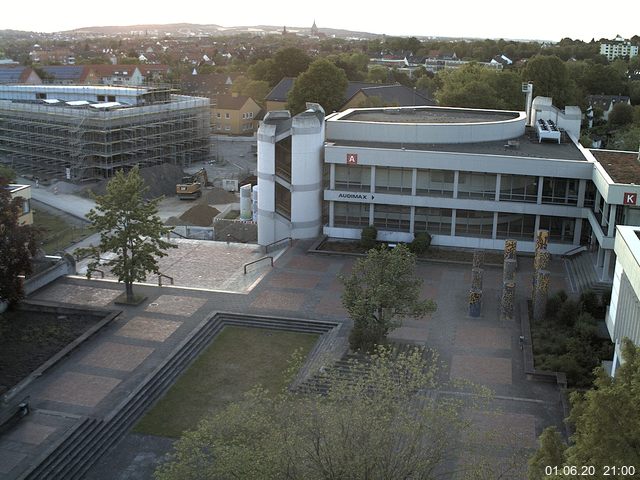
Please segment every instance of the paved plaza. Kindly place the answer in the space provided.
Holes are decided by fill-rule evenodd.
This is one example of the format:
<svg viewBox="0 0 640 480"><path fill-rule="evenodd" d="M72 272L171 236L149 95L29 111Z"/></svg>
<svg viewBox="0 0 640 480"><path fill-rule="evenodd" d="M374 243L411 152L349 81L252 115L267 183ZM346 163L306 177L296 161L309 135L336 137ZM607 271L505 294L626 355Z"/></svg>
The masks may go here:
<svg viewBox="0 0 640 480"><path fill-rule="evenodd" d="M116 282L75 278L63 278L35 293L30 299L97 307L123 311L115 320L28 387L34 412L0 437L0 480L16 479L39 456L72 429L85 416L104 418L205 319L219 311L347 322L340 298L342 287L335 275L350 272L354 258L337 255L313 255L306 252L311 243L299 241L277 258L272 269L267 262L257 265L247 278L239 271L244 263L262 255L256 246L240 247L217 242L214 246L186 241L187 248L162 264L176 278L176 286L138 285L134 290L147 296L139 306L114 305L114 301L124 288ZM549 425L562 426L561 394L554 385L525 380L522 352L518 345L519 321L500 321L499 313L502 273L498 268L485 269L482 315L475 320L467 316L467 300L471 279L471 265L419 263L418 273L425 281L421 296L437 301L438 310L422 320L408 319L391 336L395 340L423 345L437 349L444 364L442 375L444 381L471 381L491 388L496 396L485 406L469 408L468 414L478 433L493 432L491 442L480 445L470 437L460 462L473 461L474 455L485 455L488 450L496 461L510 462L517 448L520 473L514 473L513 478L521 478L527 455L535 448L537 436ZM148 437L130 433L98 462L87 477L98 480L150 479L154 467L171 445L168 439ZM517 272L517 294L522 301L530 292L532 259L522 258ZM561 261L554 260L551 279L552 289L568 289Z"/></svg>

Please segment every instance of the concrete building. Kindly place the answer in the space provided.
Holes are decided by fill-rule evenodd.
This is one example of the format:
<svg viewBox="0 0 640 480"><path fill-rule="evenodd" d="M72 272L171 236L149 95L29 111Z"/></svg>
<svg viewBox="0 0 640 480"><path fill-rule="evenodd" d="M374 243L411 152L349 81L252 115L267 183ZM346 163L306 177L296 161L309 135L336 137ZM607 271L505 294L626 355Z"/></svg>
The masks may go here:
<svg viewBox="0 0 640 480"><path fill-rule="evenodd" d="M286 237L309 238L321 232L334 238L359 239L363 226L376 225L379 241L410 242L416 232L429 231L434 245L502 250L506 238L517 238L519 251L534 252L536 230L549 229L551 254L563 254L581 246L598 252L594 257L599 278L609 282L613 274L615 225L622 224L640 225L640 211L637 200L640 193L640 167L634 153L590 151L579 145L581 113L578 107L555 108L549 98L535 98L530 121L524 112L435 107L352 109L326 117L324 137L320 124L298 130L296 122L322 118L316 107L292 119L287 112L270 112L258 134L258 173L259 243L264 244ZM293 214L295 209L305 214L304 229ZM297 179L290 172L304 172Z"/></svg>
<svg viewBox="0 0 640 480"><path fill-rule="evenodd" d="M127 169L137 165L141 167L169 163L185 166L206 160L209 154L210 112L208 99L175 95L168 89L132 87L33 85L0 86L0 162L10 166L20 173L33 173L43 177L53 177L75 181L108 178L118 169Z"/></svg>
<svg viewBox="0 0 640 480"><path fill-rule="evenodd" d="M618 226L615 242L616 264L610 305L607 311L606 322L612 341L615 345L615 351L610 374L615 377L615 372L621 362L621 342L624 337L629 338L636 346L640 345L640 228L632 226Z"/></svg>
<svg viewBox="0 0 640 480"><path fill-rule="evenodd" d="M606 56L609 61L611 61L619 57L627 57L632 58L638 55L638 45L632 45L629 41L624 39L618 35L612 42L602 43L600 45L600 54Z"/></svg>
<svg viewBox="0 0 640 480"><path fill-rule="evenodd" d="M214 132L227 135L249 135L254 133L257 129L258 123L262 110L255 100L250 97L236 94L222 95L217 96L215 105L212 105L212 128Z"/></svg>
<svg viewBox="0 0 640 480"><path fill-rule="evenodd" d="M18 223L21 225L33 225L33 215L31 207L31 185L8 184L8 188L11 195L11 199L19 198L21 200L20 209L20 213L18 219Z"/></svg>

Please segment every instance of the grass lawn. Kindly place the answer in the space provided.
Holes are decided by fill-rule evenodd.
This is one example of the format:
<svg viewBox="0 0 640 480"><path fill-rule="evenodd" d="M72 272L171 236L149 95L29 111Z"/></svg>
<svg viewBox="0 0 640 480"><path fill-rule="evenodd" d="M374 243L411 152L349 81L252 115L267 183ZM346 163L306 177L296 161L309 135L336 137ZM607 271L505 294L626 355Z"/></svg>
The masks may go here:
<svg viewBox="0 0 640 480"><path fill-rule="evenodd" d="M33 212L34 226L41 229L41 246L47 254L52 254L65 248L75 243L92 234L93 230L88 226L80 226L71 224L62 216L53 214L41 208L34 208Z"/></svg>
<svg viewBox="0 0 640 480"><path fill-rule="evenodd" d="M176 438L185 430L195 428L201 418L241 398L243 394L259 383L273 393L285 388L286 380L284 374L291 356L296 349L302 349L304 356L308 353L317 339L315 335L237 327L226 327L183 375L178 380L167 393L141 420L134 428L136 432Z"/></svg>

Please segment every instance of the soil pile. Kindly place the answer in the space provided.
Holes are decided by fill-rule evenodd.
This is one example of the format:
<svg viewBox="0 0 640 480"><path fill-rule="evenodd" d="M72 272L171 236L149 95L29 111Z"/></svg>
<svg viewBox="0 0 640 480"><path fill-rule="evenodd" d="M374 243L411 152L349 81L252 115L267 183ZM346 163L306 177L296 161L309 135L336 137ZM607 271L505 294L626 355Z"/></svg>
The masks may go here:
<svg viewBox="0 0 640 480"><path fill-rule="evenodd" d="M183 177L183 172L181 167L177 165L167 164L161 164L155 166L147 167L140 169L140 174L145 184L149 188L145 194L145 199L151 199L166 196L175 196L176 190L176 184L180 183ZM103 195L106 191L106 186L109 180L103 180L89 188L97 195Z"/></svg>
<svg viewBox="0 0 640 480"><path fill-rule="evenodd" d="M199 204L192 207L180 216L180 219L194 226L211 226L213 222L213 218L220 213L218 210L205 204Z"/></svg>
<svg viewBox="0 0 640 480"><path fill-rule="evenodd" d="M239 196L233 193L218 187L213 187L215 188L205 190L202 195L201 202L207 204L213 204L217 205L224 204L235 203L239 202Z"/></svg>

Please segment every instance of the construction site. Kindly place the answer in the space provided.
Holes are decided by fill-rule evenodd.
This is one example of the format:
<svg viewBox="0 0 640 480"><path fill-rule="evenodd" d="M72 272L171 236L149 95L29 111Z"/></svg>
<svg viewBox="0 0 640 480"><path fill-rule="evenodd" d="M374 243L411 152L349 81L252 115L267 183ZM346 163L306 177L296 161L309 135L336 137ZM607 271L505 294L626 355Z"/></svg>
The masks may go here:
<svg viewBox="0 0 640 480"><path fill-rule="evenodd" d="M56 178L76 182L84 182L109 178L119 169L171 164L184 168L208 160L210 148L210 107L208 99L178 95L165 88L96 86L22 85L0 86L0 162L20 172L37 176L42 179Z"/></svg>

